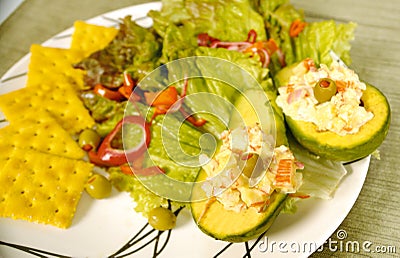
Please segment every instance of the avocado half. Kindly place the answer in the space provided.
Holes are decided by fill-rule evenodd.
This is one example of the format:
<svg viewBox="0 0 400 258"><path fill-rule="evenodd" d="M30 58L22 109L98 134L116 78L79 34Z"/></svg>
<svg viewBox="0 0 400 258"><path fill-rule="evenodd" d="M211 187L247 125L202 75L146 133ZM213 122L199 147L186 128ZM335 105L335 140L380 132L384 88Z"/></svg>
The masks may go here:
<svg viewBox="0 0 400 258"><path fill-rule="evenodd" d="M193 218L200 230L206 234L216 239L231 242L242 242L254 239L266 231L271 226L283 207L286 199L288 195L286 194L274 192L271 196L271 200L270 204L265 211L259 212L255 209L249 209L239 212L225 209L223 205L220 202L216 201L209 203L208 200L198 201L191 202L191 210ZM205 180L207 176L206 172L202 170L199 174L196 180L198 182Z"/></svg>
<svg viewBox="0 0 400 258"><path fill-rule="evenodd" d="M251 208L238 212L225 209L223 205L217 201L202 200L202 201L192 200L191 207L192 217L202 232L216 239L231 242L244 242L255 238L267 231L283 208L288 197L288 194L274 192L270 198L270 203L264 211L259 212L255 209ZM282 144L287 145L287 141L283 114L275 102L276 95L275 89L265 90L250 90L239 96L234 104L238 112L233 114L230 121L230 127L235 128L241 125L241 119L247 126L251 126L257 123L261 123L263 129L263 124L275 123L276 135L276 143L278 147ZM207 178L207 174L204 170L200 170L195 182L202 182ZM204 195L200 186L192 189L192 198L195 199L193 196ZM267 108L267 104L259 100L266 98L260 98L261 94L265 94L271 106L271 110ZM269 115L265 114L265 110L272 112L273 120ZM257 109L263 117L257 117Z"/></svg>
<svg viewBox="0 0 400 258"><path fill-rule="evenodd" d="M373 113L374 117L360 128L359 132L342 136L329 131L323 132L318 131L316 126L312 123L293 119L289 116L286 116L286 121L293 135L300 144L316 155L332 160L343 161L350 161L362 158L374 152L381 144L385 138L389 129L391 113L388 101L384 95L375 87L366 83L367 86L361 98L363 104L365 108Z"/></svg>
<svg viewBox="0 0 400 258"><path fill-rule="evenodd" d="M285 116L285 120L291 132L297 141L304 147L316 155L332 160L341 161L353 161L367 156L376 150L381 144L385 138L389 129L391 114L390 106L385 96L375 87L366 82L366 89L363 93L361 100L367 111L371 111L374 117L360 128L358 133L341 136L333 132L328 131L324 132L318 131L316 126L312 123L293 119L289 116ZM283 86L287 84L291 75L305 74L307 70L305 61L293 64L279 71L276 75L274 79L278 86Z"/></svg>

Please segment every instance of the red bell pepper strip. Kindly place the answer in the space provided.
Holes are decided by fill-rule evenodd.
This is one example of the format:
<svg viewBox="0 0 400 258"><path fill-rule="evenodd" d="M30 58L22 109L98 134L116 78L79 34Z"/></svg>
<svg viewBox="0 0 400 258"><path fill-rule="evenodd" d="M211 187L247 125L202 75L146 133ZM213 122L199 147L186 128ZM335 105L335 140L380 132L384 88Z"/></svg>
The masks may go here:
<svg viewBox="0 0 400 258"><path fill-rule="evenodd" d="M212 37L206 33L200 33L199 35L198 33L197 40L198 46L205 46L209 47L217 42L219 42L221 41L217 39Z"/></svg>
<svg viewBox="0 0 400 258"><path fill-rule="evenodd" d="M91 162L97 165L102 166L119 166L128 162L136 159L140 157L146 150L150 142L150 130L149 125L142 117L138 116L127 116L120 120L117 124L113 130L105 137L100 146L96 154L93 150L89 151L89 158ZM122 128L123 125L128 123L135 124L141 126L143 131L143 138L139 144L133 148L126 150L120 149L116 149L111 146L112 141L116 135Z"/></svg>
<svg viewBox="0 0 400 258"><path fill-rule="evenodd" d="M145 92L144 97L145 95L146 103L149 105L154 107L159 106L163 106L167 107L167 109L173 105L178 99L178 93L177 89L173 86L171 86L166 89L160 92Z"/></svg>
<svg viewBox="0 0 400 258"><path fill-rule="evenodd" d="M113 100L120 101L124 99L124 97L120 92L111 90L100 84L96 84L93 90L94 93L104 97L108 99Z"/></svg>
<svg viewBox="0 0 400 258"><path fill-rule="evenodd" d="M248 36L246 40L246 42L255 43L256 41L257 36L257 32L255 30L251 29L248 34Z"/></svg>
<svg viewBox="0 0 400 258"><path fill-rule="evenodd" d="M211 37L206 33L202 33L198 35L198 46L205 46L213 48L226 48L226 49L245 53L249 53L253 56L254 55L258 55L263 66L263 67L267 67L270 63L271 57L275 52L278 57L279 61L282 67L286 66L285 61L284 54L275 41L271 38L266 41L257 41L257 34L255 30L250 30L247 37L246 41L236 42L224 42L217 39Z"/></svg>
<svg viewBox="0 0 400 258"><path fill-rule="evenodd" d="M144 94L147 104L151 106L155 107L154 113L151 119L151 122L157 116L162 114L166 114L168 112L175 112L179 110L184 116L187 121L198 127L203 126L207 120L201 119L196 120L196 118L190 115L184 110L182 106L187 91L188 81L186 77L185 82L180 97L176 88L177 87L171 86L164 90L160 92L145 92Z"/></svg>
<svg viewBox="0 0 400 258"><path fill-rule="evenodd" d="M193 116L188 114L183 108L179 109L179 110L185 118L185 120L189 122L193 125L197 127L200 127L204 125L207 121L205 119L201 118L197 119Z"/></svg>
<svg viewBox="0 0 400 258"><path fill-rule="evenodd" d="M119 91L126 99L130 99L132 94L134 94L133 99L136 101L140 100L140 96L135 93L133 91L136 85L131 76L127 71L124 71L123 75L124 81L123 85L118 89L118 93Z"/></svg>

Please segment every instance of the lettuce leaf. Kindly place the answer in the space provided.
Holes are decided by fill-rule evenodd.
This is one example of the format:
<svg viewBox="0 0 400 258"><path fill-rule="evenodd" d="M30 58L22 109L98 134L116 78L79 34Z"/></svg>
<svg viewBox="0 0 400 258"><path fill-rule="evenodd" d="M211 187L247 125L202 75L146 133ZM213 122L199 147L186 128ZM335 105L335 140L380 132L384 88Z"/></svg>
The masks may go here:
<svg viewBox="0 0 400 258"><path fill-rule="evenodd" d="M316 156L303 147L290 135L288 136L290 149L293 151L295 158L304 164L304 169L300 171L303 176L303 183L298 191L301 193L306 194L312 197L324 199L329 199L333 198L335 192L343 177L347 174L347 170L341 162L333 161Z"/></svg>
<svg viewBox="0 0 400 258"><path fill-rule="evenodd" d="M150 11L148 15L154 20L154 27L158 34L164 38L166 35L167 27L172 23L176 25L185 25L191 22L194 26L195 35L204 32L223 41L241 41L246 40L248 32L253 28L257 33L258 39L265 40L266 36L263 19L251 6L248 0L225 1L205 0L200 1L196 0L162 0L162 11Z"/></svg>
<svg viewBox="0 0 400 258"><path fill-rule="evenodd" d="M170 61L185 57L192 56L197 46L197 35L201 33L207 33L211 36L224 41L243 41L247 39L248 32L252 29L256 31L258 40L266 40L266 34L262 18L257 12L252 9L247 0L227 1L201 0L203 1L185 0L163 0L161 11L151 11L147 14L153 19L153 27L163 40L161 63L166 63Z"/></svg>
<svg viewBox="0 0 400 258"><path fill-rule="evenodd" d="M333 20L318 22L308 22L304 30L296 37L290 37L289 32L291 24L295 20L305 21L304 14L301 10L296 9L288 0L262 0L258 1L253 1L253 8L259 12L264 18L268 34L272 38L278 43L285 55L285 60L287 65L300 61L306 58L312 58L317 65L324 63L330 65L332 61L328 51L333 50L345 63L350 64L351 62L349 51L350 51L350 42L354 37L354 31L356 24L351 22L346 24L336 24ZM273 60L271 69L275 71L279 70L279 66L278 62Z"/></svg>
<svg viewBox="0 0 400 258"><path fill-rule="evenodd" d="M332 19L327 21L309 23L298 37L294 38L295 60L293 61L300 61L308 57L313 59L316 64L318 65L322 63L330 65L333 61L329 53L331 49L347 64L351 63L350 53L349 53L351 46L350 41L354 39L354 31L356 24L351 22L347 24L337 24Z"/></svg>

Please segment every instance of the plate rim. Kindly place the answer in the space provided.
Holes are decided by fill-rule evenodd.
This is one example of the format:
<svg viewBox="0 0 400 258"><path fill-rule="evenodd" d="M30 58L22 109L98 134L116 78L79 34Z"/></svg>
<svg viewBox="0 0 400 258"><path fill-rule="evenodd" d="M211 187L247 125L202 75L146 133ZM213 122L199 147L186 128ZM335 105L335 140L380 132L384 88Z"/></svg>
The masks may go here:
<svg viewBox="0 0 400 258"><path fill-rule="evenodd" d="M321 238L317 241L318 247L324 243L335 231L346 218L354 205L360 193L365 182L365 179L369 171L370 157L369 156L361 160L351 164L345 167L351 169L358 164L360 164L367 167L362 172L359 179L359 186L349 202L348 202L345 214L341 214L340 219L336 220L330 227L329 231L326 230ZM88 23L105 26L97 21L102 17L107 16L113 17L115 16L123 18L117 14L126 12L133 8L146 9L161 8L161 2L157 1L139 4L137 5L133 5L117 9L95 16L85 20L84 21ZM19 67L26 66L26 71L29 63L30 54L29 52L22 57L7 70L0 79L0 94L4 94L4 87L13 87L12 82L13 80L8 80ZM73 26L72 26L58 33L41 43L42 46L58 47L56 42L60 42L59 39L64 40L71 36L73 31ZM340 189L343 183L348 177L347 174L340 184L338 190ZM306 257L314 252L310 252L301 254ZM279 257L279 254L272 257ZM298 257L299 253L295 256ZM0 218L0 221L4 218ZM7 86L9 84L12 86Z"/></svg>

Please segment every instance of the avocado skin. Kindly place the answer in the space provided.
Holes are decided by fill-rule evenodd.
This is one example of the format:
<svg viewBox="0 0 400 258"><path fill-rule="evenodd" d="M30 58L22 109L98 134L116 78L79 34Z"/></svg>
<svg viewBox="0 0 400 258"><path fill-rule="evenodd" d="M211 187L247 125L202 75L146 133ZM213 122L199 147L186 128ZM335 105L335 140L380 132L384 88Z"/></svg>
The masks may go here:
<svg viewBox="0 0 400 258"><path fill-rule="evenodd" d="M197 225L202 232L217 240L232 242L243 242L251 240L259 236L268 230L275 220L281 211L288 197L288 194L278 193L274 193L271 197L271 203L264 212L251 212L247 211L238 213L230 210L226 210L222 204L217 201L211 204L209 208L210 214L206 214L203 218L199 219L206 206L206 201L195 202L191 203L191 210L192 216ZM201 181L206 177L206 173L202 170L195 181ZM231 228L225 227L223 223L231 224ZM238 232L238 228L242 227L244 230ZM248 227L249 223L255 226L253 227Z"/></svg>
<svg viewBox="0 0 400 258"><path fill-rule="evenodd" d="M389 104L385 96L375 87L366 83L367 87L361 99L363 101L365 108L374 114L374 118L361 127L359 132L355 134L351 134L344 136L340 136L332 132L318 132L312 123L292 119L290 116L285 116L286 122L297 141L304 147L316 155L332 160L341 161L353 161L367 156L373 152L379 147L386 137L390 126L391 112Z"/></svg>

